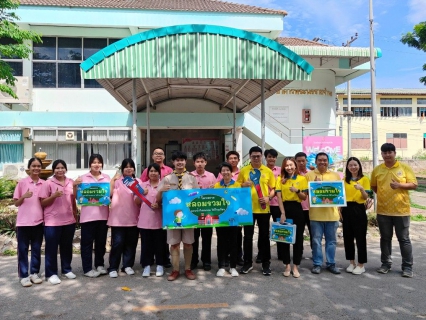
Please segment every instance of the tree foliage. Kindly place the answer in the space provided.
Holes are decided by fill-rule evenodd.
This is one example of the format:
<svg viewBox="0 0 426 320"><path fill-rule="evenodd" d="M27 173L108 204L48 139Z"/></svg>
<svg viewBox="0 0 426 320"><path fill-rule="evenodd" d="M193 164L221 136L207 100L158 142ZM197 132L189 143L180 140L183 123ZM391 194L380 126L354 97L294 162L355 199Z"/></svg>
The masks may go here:
<svg viewBox="0 0 426 320"><path fill-rule="evenodd" d="M413 29L413 32L409 32L402 36L401 41L403 43L422 51L426 52L426 21L422 22L419 22L421 23L415 25ZM425 85L426 85L426 76L419 78L419 81ZM423 70L426 71L426 64L423 65Z"/></svg>
<svg viewBox="0 0 426 320"><path fill-rule="evenodd" d="M20 29L16 22L20 18L12 11L17 9L19 5L19 0L0 0L0 75L0 79L5 80L5 83L0 83L0 91L8 94L15 98L18 98L11 88L15 85L16 78L13 75L13 69L4 61L1 58L27 59L32 52L31 47L31 41L37 43L41 42L41 38L39 34L32 31Z"/></svg>

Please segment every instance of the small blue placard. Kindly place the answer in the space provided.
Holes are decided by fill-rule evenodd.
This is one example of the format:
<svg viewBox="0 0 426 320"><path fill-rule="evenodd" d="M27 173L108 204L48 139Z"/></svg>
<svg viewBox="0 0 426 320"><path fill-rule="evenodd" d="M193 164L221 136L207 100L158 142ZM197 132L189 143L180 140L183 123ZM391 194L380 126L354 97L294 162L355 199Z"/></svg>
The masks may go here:
<svg viewBox="0 0 426 320"><path fill-rule="evenodd" d="M77 204L84 206L108 206L110 203L110 183L81 183L77 188Z"/></svg>
<svg viewBox="0 0 426 320"><path fill-rule="evenodd" d="M309 197L309 201L310 207L345 207L346 205L345 189L344 186L343 181L310 181L308 184Z"/></svg>

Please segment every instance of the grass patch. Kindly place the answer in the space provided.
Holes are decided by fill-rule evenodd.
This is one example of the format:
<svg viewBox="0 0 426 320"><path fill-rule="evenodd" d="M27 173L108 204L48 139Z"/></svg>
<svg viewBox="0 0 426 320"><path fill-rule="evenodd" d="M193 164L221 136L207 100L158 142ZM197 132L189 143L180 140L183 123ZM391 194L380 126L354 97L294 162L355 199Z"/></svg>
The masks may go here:
<svg viewBox="0 0 426 320"><path fill-rule="evenodd" d="M374 213L367 213L367 217L368 225L374 227L378 227L377 216L376 218L376 213L372 212Z"/></svg>
<svg viewBox="0 0 426 320"><path fill-rule="evenodd" d="M12 250L8 249L6 250L2 253L4 257L5 256L15 256L17 255L17 251L16 250Z"/></svg>
<svg viewBox="0 0 426 320"><path fill-rule="evenodd" d="M73 247L72 251L74 255L75 254L81 254L81 250L79 249L77 249Z"/></svg>
<svg viewBox="0 0 426 320"><path fill-rule="evenodd" d="M426 221L426 217L421 214L416 214L418 215L412 215L410 218L411 221L421 222L425 222Z"/></svg>

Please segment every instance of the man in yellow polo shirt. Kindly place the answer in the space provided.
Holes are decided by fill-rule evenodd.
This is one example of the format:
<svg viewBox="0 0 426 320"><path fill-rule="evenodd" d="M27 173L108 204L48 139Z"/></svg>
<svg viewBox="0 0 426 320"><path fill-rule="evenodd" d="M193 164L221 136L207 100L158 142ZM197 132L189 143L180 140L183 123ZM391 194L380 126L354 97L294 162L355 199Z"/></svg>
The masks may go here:
<svg viewBox="0 0 426 320"><path fill-rule="evenodd" d="M244 258L244 264L240 271L242 274L246 274L253 269L252 263L253 257L253 243L254 225L257 220L258 230L259 228L258 245L259 250L262 254L262 271L263 275L268 276L271 274L270 265L271 254L269 236L269 226L270 214L269 199L274 195L275 185L275 177L272 171L266 166L262 164L262 149L256 145L249 150L250 160L250 164L242 168L236 181L244 187L251 187L251 195L253 214L253 225L249 226L244 226L244 238L243 242ZM263 196L259 197L256 187L257 180Z"/></svg>
<svg viewBox="0 0 426 320"><path fill-rule="evenodd" d="M412 268L413 264L412 245L409 237L410 215L410 201L408 191L417 189L417 180L412 170L408 165L401 163L395 159L396 155L396 150L394 145L390 143L386 143L381 146L381 153L384 163L374 168L371 177L371 188L377 195L377 220L380 232L381 266L376 272L386 274L391 270L392 260L391 253L392 247L393 228L400 244L400 250L402 258L402 276L410 278L414 276Z"/></svg>
<svg viewBox="0 0 426 320"><path fill-rule="evenodd" d="M313 268L310 271L315 274L320 274L323 262L322 243L323 235L325 238L326 267L332 274L341 274L340 270L335 266L335 256L337 240L336 237L336 233L340 216L337 207L311 207L309 210L309 215L311 228ZM330 171L328 168L329 162L327 153L321 152L316 155L315 161L317 168L314 170L308 172L305 176L308 181L340 181L341 179L338 173Z"/></svg>

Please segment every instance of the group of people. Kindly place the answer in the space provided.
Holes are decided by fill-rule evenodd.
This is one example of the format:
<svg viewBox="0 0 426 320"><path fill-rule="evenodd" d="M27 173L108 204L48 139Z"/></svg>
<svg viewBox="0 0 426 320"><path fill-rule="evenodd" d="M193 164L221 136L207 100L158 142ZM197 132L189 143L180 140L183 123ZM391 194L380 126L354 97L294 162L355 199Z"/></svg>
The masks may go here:
<svg viewBox="0 0 426 320"><path fill-rule="evenodd" d="M162 230L162 193L175 189L220 188L251 188L253 225L243 226L216 227L218 267L217 276L224 277L227 267L232 278L253 270L253 237L255 225L258 226L258 254L255 261L261 264L263 276L271 275L270 220L284 222L290 218L297 227L291 262L290 244L277 242L277 255L284 265L283 276L300 278L299 267L303 253L304 229L308 225L313 265L311 273L320 274L323 263L322 241L325 237L326 269L335 274L341 273L335 262L336 234L339 221L342 221L345 252L349 265L345 271L357 275L364 273L367 260L367 227L366 204L370 189L377 194L377 219L380 231L381 265L377 272L385 274L392 268L391 243L394 228L400 245L402 260L402 277L413 277L413 256L409 235L410 209L408 191L416 188L417 181L410 167L396 160L396 150L394 144L386 143L381 148L384 163L374 168L370 179L364 175L360 161L354 157L348 158L345 169L344 182L347 206L340 209L336 206L324 207L308 207L308 181L341 181L340 174L330 171L328 154L321 152L315 158L316 169L308 170L306 153L300 152L283 160L281 167L275 165L278 154L274 149L264 150L256 146L249 150L250 163L239 170L240 155L235 150L226 154L227 161L220 165L218 177L206 170L207 156L201 152L193 156L195 171L186 171L187 157L182 151L172 154L173 169L164 164L165 154L163 148L156 148L152 155L153 163L146 168L139 179L135 178L136 167L132 159L123 159L120 172L112 178L102 172L104 162L100 154L91 154L89 161L90 171L74 180L66 178L67 166L63 160L55 160L52 165L53 177L45 181L39 178L43 162L37 158L29 159L29 176L18 183L14 193L14 200L17 207L18 272L22 286L26 287L40 283L41 245L45 237L45 277L50 284L59 284L57 254L59 245L62 276L69 279L77 278L71 269L72 246L77 218L76 194L79 183L110 182L111 206L82 206L80 214L82 267L85 276L94 278L107 273L112 278L118 277L119 270L133 276L137 243L141 237L141 262L144 277L151 276L151 265L156 264L155 276L162 277L165 268L172 267L167 280L176 280L180 275L180 244L183 243L184 275L191 280L197 278L193 271L201 259L205 271L211 270L211 242L214 228ZM151 205L142 201L122 182L125 177L133 177L138 181ZM108 228L111 228L111 249L109 257L109 268L105 268L104 258ZM262 196L260 197L250 176L255 169L260 171L259 184ZM31 246L31 260L28 264L28 247ZM202 241L200 256L198 251L200 236ZM358 255L355 260L355 243Z"/></svg>

